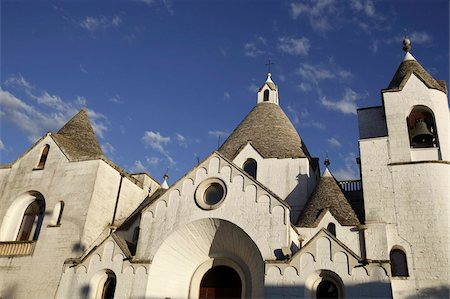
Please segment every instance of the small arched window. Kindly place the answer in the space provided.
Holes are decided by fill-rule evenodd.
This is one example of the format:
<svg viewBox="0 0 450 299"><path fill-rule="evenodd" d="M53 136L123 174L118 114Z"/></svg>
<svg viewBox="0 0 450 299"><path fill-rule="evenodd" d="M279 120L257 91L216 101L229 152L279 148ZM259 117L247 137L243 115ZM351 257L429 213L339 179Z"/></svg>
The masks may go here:
<svg viewBox="0 0 450 299"><path fill-rule="evenodd" d="M390 253L391 271L392 276L395 277L407 277L409 276L407 264L407 260L406 255L403 250L399 249L392 249Z"/></svg>
<svg viewBox="0 0 450 299"><path fill-rule="evenodd" d="M263 100L265 101L269 101L269 91L267 88L264 92Z"/></svg>
<svg viewBox="0 0 450 299"><path fill-rule="evenodd" d="M64 208L64 203L62 200L55 205L52 216L51 224L52 226L56 226L60 225L61 220Z"/></svg>
<svg viewBox="0 0 450 299"><path fill-rule="evenodd" d="M435 120L433 112L428 107L424 106L415 106L412 110L407 119L407 124L409 136L410 144L411 148L417 148L438 147L438 139Z"/></svg>
<svg viewBox="0 0 450 299"><path fill-rule="evenodd" d="M253 159L250 158L246 160L243 165L243 170L248 174L255 179L256 179L257 169L257 162Z"/></svg>
<svg viewBox="0 0 450 299"><path fill-rule="evenodd" d="M36 200L31 203L28 206L25 210L23 215L22 220L17 236L16 241L26 241L37 240L38 238L43 219L45 209L43 200Z"/></svg>
<svg viewBox="0 0 450 299"><path fill-rule="evenodd" d="M329 223L327 227L327 229L332 235L336 237L336 227L334 223Z"/></svg>
<svg viewBox="0 0 450 299"><path fill-rule="evenodd" d="M50 146L47 144L46 144L43 149L41 154L39 162L36 168L37 169L43 169L45 165L48 155Z"/></svg>

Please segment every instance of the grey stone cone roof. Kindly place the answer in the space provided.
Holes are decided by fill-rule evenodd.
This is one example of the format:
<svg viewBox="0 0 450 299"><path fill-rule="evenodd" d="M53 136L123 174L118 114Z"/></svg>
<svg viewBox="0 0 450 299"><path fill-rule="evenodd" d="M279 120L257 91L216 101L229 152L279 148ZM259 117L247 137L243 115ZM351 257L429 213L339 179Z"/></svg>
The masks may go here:
<svg viewBox="0 0 450 299"><path fill-rule="evenodd" d="M273 103L258 103L250 112L221 146L218 151L228 159L233 160L239 152L248 142L265 158L299 158L310 157L306 148L296 130L288 118L279 106Z"/></svg>
<svg viewBox="0 0 450 299"><path fill-rule="evenodd" d="M104 156L95 134L88 116L86 109L82 109L57 132L52 134L53 138L70 160L85 160L98 159Z"/></svg>
<svg viewBox="0 0 450 299"><path fill-rule="evenodd" d="M327 168L324 173L319 182L305 206L299 217L297 224L297 226L304 227L313 227L317 226L318 218L327 208L340 224L344 226L355 226L360 224L357 216L343 193L336 180L329 172Z"/></svg>
<svg viewBox="0 0 450 299"><path fill-rule="evenodd" d="M441 91L447 94L447 88L445 82L441 80L437 81L415 60L404 60L400 65L397 70L388 87L385 91L393 91L402 90L404 86L410 77L413 73L429 88L436 89Z"/></svg>

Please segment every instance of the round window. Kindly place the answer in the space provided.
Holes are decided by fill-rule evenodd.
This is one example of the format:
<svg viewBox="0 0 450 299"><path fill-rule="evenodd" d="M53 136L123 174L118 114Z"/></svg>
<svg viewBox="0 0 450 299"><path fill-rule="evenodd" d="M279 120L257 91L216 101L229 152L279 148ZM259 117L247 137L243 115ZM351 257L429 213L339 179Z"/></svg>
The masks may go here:
<svg viewBox="0 0 450 299"><path fill-rule="evenodd" d="M195 193L195 199L197 203L201 208L206 209L213 209L218 207L224 199L226 195L226 188L225 183L221 180L217 178L213 178L206 180L199 185Z"/></svg>

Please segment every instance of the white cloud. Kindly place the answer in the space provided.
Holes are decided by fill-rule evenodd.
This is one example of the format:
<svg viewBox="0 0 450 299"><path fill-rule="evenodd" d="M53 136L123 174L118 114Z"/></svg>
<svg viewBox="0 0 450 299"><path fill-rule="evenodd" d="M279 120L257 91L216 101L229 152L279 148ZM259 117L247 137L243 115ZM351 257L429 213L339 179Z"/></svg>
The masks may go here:
<svg viewBox="0 0 450 299"><path fill-rule="evenodd" d="M153 166L157 166L159 163L160 162L160 158L156 157L146 157L146 161L148 165Z"/></svg>
<svg viewBox="0 0 450 299"><path fill-rule="evenodd" d="M227 91L225 92L224 93L223 97L226 101L227 100L231 99L231 96L229 92Z"/></svg>
<svg viewBox="0 0 450 299"><path fill-rule="evenodd" d="M96 17L88 16L79 22L80 27L89 31L92 32L99 30L120 26L122 23L122 19L118 16L117 15L110 17L102 16Z"/></svg>
<svg viewBox="0 0 450 299"><path fill-rule="evenodd" d="M82 64L81 65L80 63L79 68L82 73L88 74L88 71L84 68Z"/></svg>
<svg viewBox="0 0 450 299"><path fill-rule="evenodd" d="M298 124L299 122L299 116L297 112L291 105L287 105L287 110L290 115L291 115L293 125L294 124Z"/></svg>
<svg viewBox="0 0 450 299"><path fill-rule="evenodd" d="M134 163L134 164L131 169L131 172L136 173L140 173L145 172L149 173L149 172L140 160L136 160Z"/></svg>
<svg viewBox="0 0 450 299"><path fill-rule="evenodd" d="M280 38L279 39L278 48L281 52L286 53L292 55L306 55L309 53L310 45L310 40L305 37L298 38L288 37L282 37Z"/></svg>
<svg viewBox="0 0 450 299"><path fill-rule="evenodd" d="M3 150L7 149L6 148L2 140L0 138L0 151Z"/></svg>
<svg viewBox="0 0 450 299"><path fill-rule="evenodd" d="M334 177L335 176L337 180L349 180L358 179L359 177L359 173L358 168L356 162L356 155L352 152L351 151L344 159L344 167L338 169L334 171L333 172Z"/></svg>
<svg viewBox="0 0 450 299"><path fill-rule="evenodd" d="M310 5L302 2L298 3L290 3L290 11L293 18L296 19L303 15L308 16L309 22L313 29L320 31L324 31L329 30L333 28L330 23L329 19L334 17L337 13L337 8L334 0L318 0L311 3Z"/></svg>
<svg viewBox="0 0 450 299"><path fill-rule="evenodd" d="M288 105L287 108L287 112L289 113L291 120L294 125L298 125L300 127L307 127L319 129L321 130L325 129L325 125L323 123L316 121L311 117L309 112L307 109L303 109L299 111L294 107L296 106Z"/></svg>
<svg viewBox="0 0 450 299"><path fill-rule="evenodd" d="M244 49L244 55L250 57L255 58L261 55L266 54L266 51L260 48L265 48L267 44L267 40L261 36L257 36L253 41L248 42L243 45Z"/></svg>
<svg viewBox="0 0 450 299"><path fill-rule="evenodd" d="M354 75L349 71L344 69L335 63L333 59L329 59L328 63L326 64L321 63L321 64L314 65L306 63L301 64L300 67L295 71L303 80L299 86L300 90L304 92L309 92L312 88L311 84L316 85L316 86L322 81L336 78L343 81L349 80Z"/></svg>
<svg viewBox="0 0 450 299"><path fill-rule="evenodd" d="M362 98L363 96L362 95L357 93L350 88L346 88L343 96L340 100L336 101L328 100L324 95L321 99L321 104L325 107L331 110L336 110L341 112L345 114L356 114L356 111L357 107L356 102L357 100Z"/></svg>
<svg viewBox="0 0 450 299"><path fill-rule="evenodd" d="M187 148L187 142L186 138L182 135L178 133L175 134L179 147L180 146L186 148Z"/></svg>
<svg viewBox="0 0 450 299"><path fill-rule="evenodd" d="M226 137L230 134L229 133L225 131L215 130L211 130L213 131L208 131L208 135L216 138L222 137Z"/></svg>
<svg viewBox="0 0 450 299"><path fill-rule="evenodd" d="M104 142L106 143L102 143L101 146L102 149L106 156L107 155L114 155L114 154L116 151L114 147L108 142Z"/></svg>
<svg viewBox="0 0 450 299"><path fill-rule="evenodd" d="M5 80L5 86L10 86L21 87L27 89L33 89L33 87L20 73L16 76L12 76Z"/></svg>
<svg viewBox="0 0 450 299"><path fill-rule="evenodd" d="M409 36L409 40L410 38L411 42L419 44L424 44L432 42L433 39L431 35L424 31L419 32L417 31L413 31Z"/></svg>
<svg viewBox="0 0 450 299"><path fill-rule="evenodd" d="M305 80L311 81L315 83L319 81L327 79L331 79L335 77L335 75L331 70L326 68L322 66L315 66L310 64L304 63L295 71Z"/></svg>
<svg viewBox="0 0 450 299"><path fill-rule="evenodd" d="M70 101L62 99L61 97L40 89L27 82L21 75L8 78L5 82L5 86L14 87L23 92L27 96L24 98L19 98L10 92L5 90L0 89L0 105L3 112L2 119L12 123L25 133L30 141L33 142L40 138L46 131L55 131L60 128L83 107L86 106L86 98L79 96L74 100ZM107 128L108 119L102 114L89 109L88 113L90 117L94 131L102 139ZM33 100L35 105L28 103Z"/></svg>
<svg viewBox="0 0 450 299"><path fill-rule="evenodd" d="M145 132L144 133L144 137L143 135L142 140L146 146L149 146L163 154L167 153L166 152L165 146L171 141L171 138L162 136L159 132L147 131Z"/></svg>
<svg viewBox="0 0 450 299"><path fill-rule="evenodd" d="M255 83L250 83L248 87L247 86L247 90L251 92L251 93L255 93L258 92L259 88Z"/></svg>
<svg viewBox="0 0 450 299"><path fill-rule="evenodd" d="M366 16L372 18L377 17L374 4L373 3L371 0L351 0L351 6L355 11L364 13Z"/></svg>
<svg viewBox="0 0 450 299"><path fill-rule="evenodd" d="M110 98L109 97L109 101L117 104L123 104L123 101L122 101L120 96L118 95L116 95L114 96Z"/></svg>
<svg viewBox="0 0 450 299"><path fill-rule="evenodd" d="M338 148L342 147L342 145L336 138L332 137L333 138L328 139L328 143L333 147Z"/></svg>
<svg viewBox="0 0 450 299"><path fill-rule="evenodd" d="M411 40L412 46L414 46L414 44L428 44L432 42L433 38L430 34L425 31L413 31L407 33L407 37ZM389 44L396 43L400 45L403 40L404 40L405 36L403 35L398 35L393 37L389 38L383 40L384 43Z"/></svg>
<svg viewBox="0 0 450 299"><path fill-rule="evenodd" d="M299 87L301 91L306 92L310 91L312 90L312 86L310 84L303 82L301 83L300 83L298 87Z"/></svg>

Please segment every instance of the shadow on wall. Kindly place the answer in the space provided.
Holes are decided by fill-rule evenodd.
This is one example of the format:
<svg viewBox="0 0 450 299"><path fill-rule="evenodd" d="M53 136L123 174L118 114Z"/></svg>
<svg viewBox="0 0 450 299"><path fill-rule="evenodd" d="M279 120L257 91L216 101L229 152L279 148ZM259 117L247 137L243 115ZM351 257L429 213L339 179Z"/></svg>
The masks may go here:
<svg viewBox="0 0 450 299"><path fill-rule="evenodd" d="M371 283L364 283L356 285L344 287L344 294L340 295L341 298L392 298L392 294L391 287L389 282L373 282ZM315 298L315 295L312 290L303 285L296 286L266 286L265 291L265 298Z"/></svg>
<svg viewBox="0 0 450 299"><path fill-rule="evenodd" d="M89 293L90 289L90 286L89 285L85 285L81 287L80 292L80 297L83 298L88 298Z"/></svg>
<svg viewBox="0 0 450 299"><path fill-rule="evenodd" d="M72 247L72 253L80 253L85 251L85 246L79 242L75 243Z"/></svg>
<svg viewBox="0 0 450 299"><path fill-rule="evenodd" d="M423 289L418 292L417 295L414 295L410 296L404 298L406 299L427 298L434 298L438 299L445 298L450 298L450 287L448 286L442 285L444 286Z"/></svg>
<svg viewBox="0 0 450 299"><path fill-rule="evenodd" d="M302 174L297 176L297 184L295 187L286 198L285 201L287 203L291 206L297 206L299 205L304 206L309 198L310 194L311 194L312 190L307 190L306 199L304 202L300 202L299 200L301 196L300 195L302 191L302 189L306 189L308 188L308 184L307 183L309 178L306 174ZM301 210L296 213L292 210L290 214L290 218L291 223L295 223L298 219L299 213L301 213Z"/></svg>
<svg viewBox="0 0 450 299"><path fill-rule="evenodd" d="M7 287L1 292L0 293L0 298L15 298L17 295L17 284L13 284Z"/></svg>

